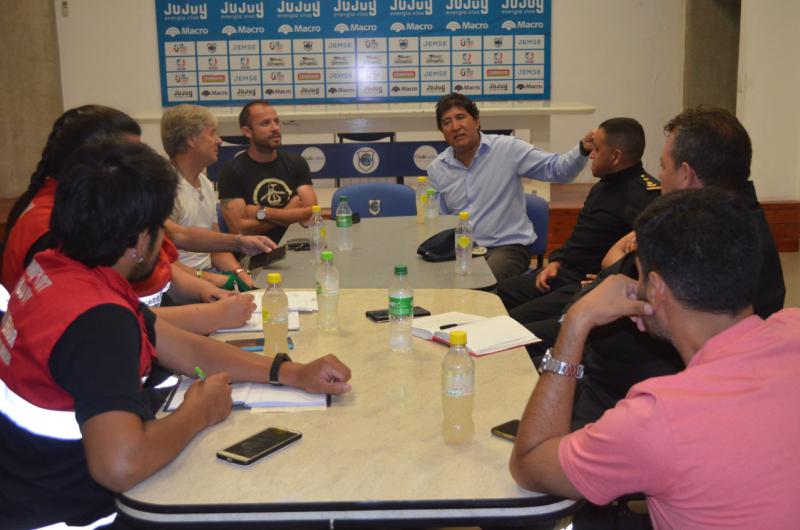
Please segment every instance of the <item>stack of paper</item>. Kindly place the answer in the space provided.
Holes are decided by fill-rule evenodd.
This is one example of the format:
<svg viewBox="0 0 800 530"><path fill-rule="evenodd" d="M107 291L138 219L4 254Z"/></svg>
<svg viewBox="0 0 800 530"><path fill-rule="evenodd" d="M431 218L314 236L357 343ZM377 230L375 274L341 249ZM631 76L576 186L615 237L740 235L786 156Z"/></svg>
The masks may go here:
<svg viewBox="0 0 800 530"><path fill-rule="evenodd" d="M415 336L444 343L449 345L449 336L452 331L465 331L467 335L467 349L473 356L479 356L537 342L541 340L526 328L510 317L505 315L486 318L467 314L451 312L412 320L412 331ZM454 323L460 324L456 326L449 326Z"/></svg>
<svg viewBox="0 0 800 530"><path fill-rule="evenodd" d="M327 407L329 403L329 396L325 394L312 394L299 389L282 386L274 386L269 384L253 383L233 383L232 388L232 395L233 405L248 408L273 408L277 409L302 408L302 410L316 410ZM187 377L181 377L181 380L165 404L164 410L168 412L174 411L182 403L185 393L194 380Z"/></svg>
<svg viewBox="0 0 800 530"><path fill-rule="evenodd" d="M286 293L288 298L289 308L288 322L289 330L294 331L299 330L300 326L299 312L309 312L318 310L318 305L315 291L307 290L309 291L291 291ZM260 331L263 329L261 315L261 302L264 290L252 290L247 293L253 295L256 308L250 319L243 326L235 328L225 328L217 330L219 332L233 332Z"/></svg>

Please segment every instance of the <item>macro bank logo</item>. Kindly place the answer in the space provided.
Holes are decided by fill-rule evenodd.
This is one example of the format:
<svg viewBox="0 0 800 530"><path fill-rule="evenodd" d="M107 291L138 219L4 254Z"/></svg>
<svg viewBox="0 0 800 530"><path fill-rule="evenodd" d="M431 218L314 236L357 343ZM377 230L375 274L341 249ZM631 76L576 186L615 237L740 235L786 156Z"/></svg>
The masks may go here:
<svg viewBox="0 0 800 530"><path fill-rule="evenodd" d="M180 31L177 27L172 26L166 29L165 33L166 35L173 38L179 35L180 35Z"/></svg>
<svg viewBox="0 0 800 530"><path fill-rule="evenodd" d="M168 2L165 7L162 13L165 20L185 21L188 20L208 20L208 8L206 3L186 2L181 3L175 2Z"/></svg>
<svg viewBox="0 0 800 530"><path fill-rule="evenodd" d="M237 32L236 28L230 25L226 25L221 31L224 35L229 36L236 34Z"/></svg>
<svg viewBox="0 0 800 530"><path fill-rule="evenodd" d="M403 23L399 22L394 22L390 27L391 31L399 33L405 31L405 26Z"/></svg>
<svg viewBox="0 0 800 530"><path fill-rule="evenodd" d="M345 33L349 31L350 29L348 25L343 23L340 23L335 26L334 31L338 33Z"/></svg>

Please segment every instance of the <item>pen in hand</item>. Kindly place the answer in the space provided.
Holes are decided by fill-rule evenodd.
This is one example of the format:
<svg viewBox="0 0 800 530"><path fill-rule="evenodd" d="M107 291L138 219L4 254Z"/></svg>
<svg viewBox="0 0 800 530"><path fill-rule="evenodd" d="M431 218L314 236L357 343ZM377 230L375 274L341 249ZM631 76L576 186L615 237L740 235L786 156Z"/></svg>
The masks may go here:
<svg viewBox="0 0 800 530"><path fill-rule="evenodd" d="M207 377L205 373L199 366L195 366L194 370L199 380L204 381Z"/></svg>

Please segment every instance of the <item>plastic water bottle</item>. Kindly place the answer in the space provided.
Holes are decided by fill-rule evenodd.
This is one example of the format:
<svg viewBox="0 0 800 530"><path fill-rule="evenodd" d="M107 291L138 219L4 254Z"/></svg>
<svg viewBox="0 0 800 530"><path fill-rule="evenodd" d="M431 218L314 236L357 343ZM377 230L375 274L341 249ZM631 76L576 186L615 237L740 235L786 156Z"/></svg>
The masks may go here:
<svg viewBox="0 0 800 530"><path fill-rule="evenodd" d="M262 321L264 337L264 354L271 356L287 349L288 325L288 299L280 284L282 279L280 273L268 273L267 278L268 285L262 297Z"/></svg>
<svg viewBox="0 0 800 530"><path fill-rule="evenodd" d="M474 399L474 362L466 348L466 331L452 331L450 335L450 348L442 361L442 402L443 412L442 435L447 444L462 444L470 442L474 435L473 411Z"/></svg>
<svg viewBox="0 0 800 530"><path fill-rule="evenodd" d="M391 352L410 352L413 347L413 340L411 327L413 315L413 290L408 279L406 265L396 265L394 269L394 277L389 288L389 307L390 329L389 347Z"/></svg>
<svg viewBox="0 0 800 530"><path fill-rule="evenodd" d="M353 249L352 232L352 211L347 202L347 196L342 195L339 200L339 204L336 210L336 224L338 236L338 250L341 252L347 252Z"/></svg>
<svg viewBox="0 0 800 530"><path fill-rule="evenodd" d="M455 265L455 273L461 275L465 275L469 273L472 258L473 238L473 233L472 228L469 222L469 212L465 211L459 212L459 220L455 230L455 254L456 258Z"/></svg>
<svg viewBox="0 0 800 530"><path fill-rule="evenodd" d="M432 220L438 218L439 212L439 205L435 198L436 191L432 188L428 188L426 191L427 200L426 203L425 214L426 220Z"/></svg>
<svg viewBox="0 0 800 530"><path fill-rule="evenodd" d="M335 331L338 326L339 273L333 263L333 252L326 250L321 253L321 263L318 268L316 274L316 288L318 307L318 322L319 328L325 331Z"/></svg>
<svg viewBox="0 0 800 530"><path fill-rule="evenodd" d="M318 204L311 207L312 212L312 216L310 224L311 235L310 240L311 259L313 264L319 264L321 259L319 254L326 248L325 230L324 221L321 212L321 208Z"/></svg>
<svg viewBox="0 0 800 530"><path fill-rule="evenodd" d="M419 224L424 224L426 212L425 211L427 203L427 177L423 176L419 176L417 179L418 183L415 189L416 201L416 222Z"/></svg>

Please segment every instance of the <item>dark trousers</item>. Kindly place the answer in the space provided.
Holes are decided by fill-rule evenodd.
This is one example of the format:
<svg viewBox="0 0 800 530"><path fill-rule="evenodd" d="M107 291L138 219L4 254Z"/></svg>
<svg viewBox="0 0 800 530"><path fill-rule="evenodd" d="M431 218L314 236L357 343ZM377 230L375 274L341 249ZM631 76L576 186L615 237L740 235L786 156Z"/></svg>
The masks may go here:
<svg viewBox="0 0 800 530"><path fill-rule="evenodd" d="M550 283L551 290L545 294L536 288L536 277L542 269L540 269L498 282L497 293L512 318L523 324L559 318L564 308L580 288L580 282L583 278L583 275L561 267L556 277Z"/></svg>
<svg viewBox="0 0 800 530"><path fill-rule="evenodd" d="M485 258L493 274L498 282L521 274L530 268L530 254L526 247L520 244L513 244L488 248Z"/></svg>

